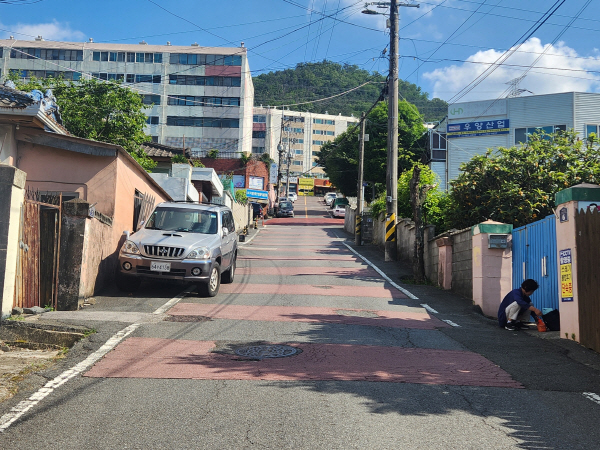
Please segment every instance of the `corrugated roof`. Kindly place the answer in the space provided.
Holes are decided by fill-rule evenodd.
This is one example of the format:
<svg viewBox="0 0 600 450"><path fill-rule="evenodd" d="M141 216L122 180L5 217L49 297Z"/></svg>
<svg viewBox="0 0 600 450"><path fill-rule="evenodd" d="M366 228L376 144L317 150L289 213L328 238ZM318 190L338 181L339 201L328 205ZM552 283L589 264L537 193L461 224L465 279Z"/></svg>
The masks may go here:
<svg viewBox="0 0 600 450"><path fill-rule="evenodd" d="M13 108L24 109L36 102L31 98L24 92L11 88L7 86L0 85L0 107L4 108L8 108L15 109Z"/></svg>

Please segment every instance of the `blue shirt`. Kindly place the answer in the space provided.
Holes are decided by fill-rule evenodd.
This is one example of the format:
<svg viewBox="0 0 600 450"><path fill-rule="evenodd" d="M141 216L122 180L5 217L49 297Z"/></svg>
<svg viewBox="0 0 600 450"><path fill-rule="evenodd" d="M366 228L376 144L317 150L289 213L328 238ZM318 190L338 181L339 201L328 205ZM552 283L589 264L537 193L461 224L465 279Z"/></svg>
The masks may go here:
<svg viewBox="0 0 600 450"><path fill-rule="evenodd" d="M506 309L509 305L516 301L521 308L520 312L522 312L531 306L531 301L529 297L524 294L520 288L516 288L507 294L504 298L500 305L498 312L498 318L499 326L503 327L507 325Z"/></svg>

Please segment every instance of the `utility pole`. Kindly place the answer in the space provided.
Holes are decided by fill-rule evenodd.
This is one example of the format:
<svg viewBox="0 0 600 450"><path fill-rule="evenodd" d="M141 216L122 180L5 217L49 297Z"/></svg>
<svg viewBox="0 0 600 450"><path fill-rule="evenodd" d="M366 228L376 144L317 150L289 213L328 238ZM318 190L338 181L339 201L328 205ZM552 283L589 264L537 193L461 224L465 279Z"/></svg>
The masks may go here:
<svg viewBox="0 0 600 450"><path fill-rule="evenodd" d="M397 203L398 159L398 75L399 18L398 6L413 7L419 7L419 4L397 3L393 0L390 4L390 67L388 79L388 160L386 189L387 187L386 204L385 261L391 261L396 259L396 245Z"/></svg>
<svg viewBox="0 0 600 450"><path fill-rule="evenodd" d="M290 172L291 156L290 128L289 125L289 121L288 123L287 138L287 171L286 192L286 198L289 198Z"/></svg>
<svg viewBox="0 0 600 450"><path fill-rule="evenodd" d="M361 117L361 122L359 140L359 150L358 173L357 196L357 207L355 229L355 244L360 246L362 243L362 224L363 202L363 187L364 155L364 144L365 140L366 118L364 111Z"/></svg>

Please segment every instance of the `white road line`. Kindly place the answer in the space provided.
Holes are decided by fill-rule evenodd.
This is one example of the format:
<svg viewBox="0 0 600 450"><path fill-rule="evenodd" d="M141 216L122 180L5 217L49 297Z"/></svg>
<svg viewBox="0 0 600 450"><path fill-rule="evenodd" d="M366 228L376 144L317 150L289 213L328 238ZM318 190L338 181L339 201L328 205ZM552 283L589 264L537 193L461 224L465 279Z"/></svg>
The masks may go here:
<svg viewBox="0 0 600 450"><path fill-rule="evenodd" d="M438 311L429 306L430 305L425 304L421 304L421 306L429 312L434 314L438 314Z"/></svg>
<svg viewBox="0 0 600 450"><path fill-rule="evenodd" d="M382 271L376 266L372 263L366 258L356 251L350 246L344 242L343 243L348 249L359 257L364 261L376 271L387 281L393 286L400 291L412 299L419 299L415 296L407 290L401 287L393 281Z"/></svg>
<svg viewBox="0 0 600 450"><path fill-rule="evenodd" d="M582 394L585 396L584 397L600 405L600 395L590 392L586 392Z"/></svg>
<svg viewBox="0 0 600 450"><path fill-rule="evenodd" d="M258 234L260 231L260 229L258 229L256 233L248 240L247 240L243 243L239 243L239 246L244 247L246 243L247 244L250 243Z"/></svg>
<svg viewBox="0 0 600 450"><path fill-rule="evenodd" d="M98 350L91 354L85 359L48 382L41 388L27 399L20 402L7 413L0 417L0 434L7 429L16 421L56 389L83 372L104 356L126 337L142 325L142 322L136 322L118 332L106 341ZM157 315L165 312L189 293L192 288L188 288L156 310L152 313Z"/></svg>
<svg viewBox="0 0 600 450"><path fill-rule="evenodd" d="M447 319L440 319L444 322L454 327L459 327L461 326L452 321Z"/></svg>

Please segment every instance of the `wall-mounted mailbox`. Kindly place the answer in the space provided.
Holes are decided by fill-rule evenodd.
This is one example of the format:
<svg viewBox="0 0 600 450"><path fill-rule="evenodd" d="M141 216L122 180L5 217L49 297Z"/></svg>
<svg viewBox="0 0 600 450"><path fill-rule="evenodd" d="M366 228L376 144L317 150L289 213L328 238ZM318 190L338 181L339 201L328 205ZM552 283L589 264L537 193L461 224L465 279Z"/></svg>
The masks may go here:
<svg viewBox="0 0 600 450"><path fill-rule="evenodd" d="M489 235L488 236L488 248L497 248L501 249L509 247L508 246L508 236L510 235L505 234L495 235L491 234Z"/></svg>

